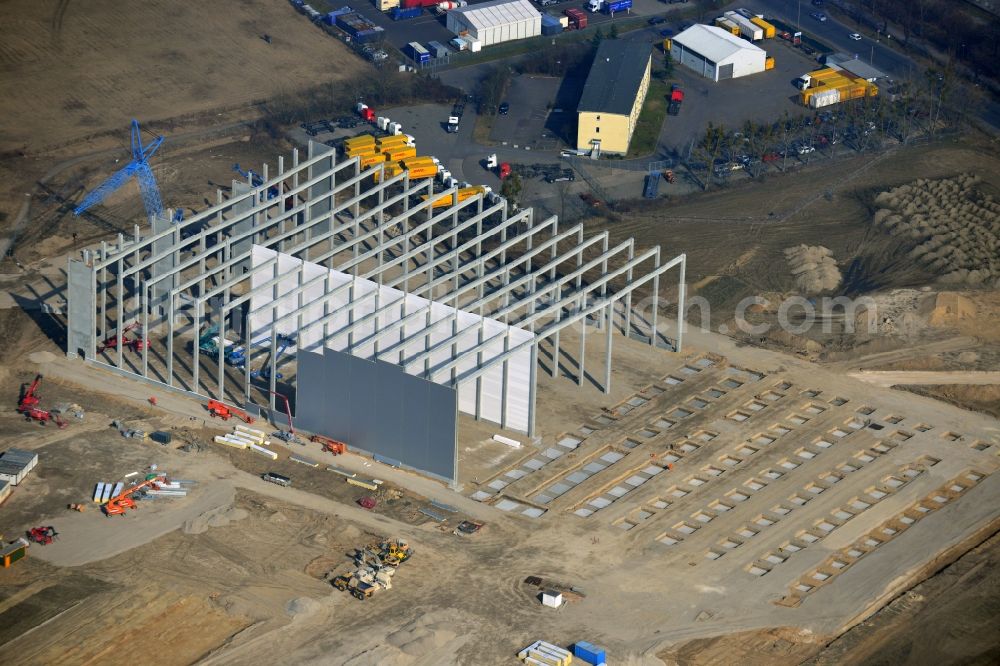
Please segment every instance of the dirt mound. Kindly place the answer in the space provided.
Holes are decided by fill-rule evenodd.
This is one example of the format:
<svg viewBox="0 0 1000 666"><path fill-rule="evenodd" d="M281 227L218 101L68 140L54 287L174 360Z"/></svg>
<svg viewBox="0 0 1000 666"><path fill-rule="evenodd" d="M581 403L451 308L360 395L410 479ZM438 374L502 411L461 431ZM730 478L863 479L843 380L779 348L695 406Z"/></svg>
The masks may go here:
<svg viewBox="0 0 1000 666"><path fill-rule="evenodd" d="M286 606L286 611L289 615L293 616L313 613L320 609L320 603L314 599L307 597L298 597L288 602Z"/></svg>
<svg viewBox="0 0 1000 666"><path fill-rule="evenodd" d="M39 352L34 352L28 355L28 359L33 363L40 364L49 363L54 361L56 357L53 353L46 351L41 351Z"/></svg>
<svg viewBox="0 0 1000 666"><path fill-rule="evenodd" d="M811 295L835 289L841 284L842 276L832 253L828 248L820 246L809 246L805 244L785 249L784 253L797 287L804 294Z"/></svg>
<svg viewBox="0 0 1000 666"><path fill-rule="evenodd" d="M955 325L958 321L975 317L977 310L975 304L969 299L959 294L952 292L940 292L932 299L928 299L921 309L929 324L933 326L948 326Z"/></svg>
<svg viewBox="0 0 1000 666"><path fill-rule="evenodd" d="M974 285L1000 283L1000 203L989 194L982 194L977 187L980 182L979 175L963 174L952 178L935 180L923 179L880 193L873 202L881 208L874 213L873 222L901 239L912 240L915 245L908 256L940 276L943 283Z"/></svg>
<svg viewBox="0 0 1000 666"><path fill-rule="evenodd" d="M193 519L188 520L183 524L182 529L185 534L200 534L205 532L211 527L223 527L232 522L243 520L249 515L247 511L241 508L229 507L220 507L204 513Z"/></svg>

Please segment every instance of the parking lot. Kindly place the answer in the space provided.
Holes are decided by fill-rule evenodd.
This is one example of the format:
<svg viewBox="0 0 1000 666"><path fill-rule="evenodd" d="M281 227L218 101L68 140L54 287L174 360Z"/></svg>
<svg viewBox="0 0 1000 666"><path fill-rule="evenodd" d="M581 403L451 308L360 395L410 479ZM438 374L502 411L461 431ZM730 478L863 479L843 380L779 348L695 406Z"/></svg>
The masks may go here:
<svg viewBox="0 0 1000 666"><path fill-rule="evenodd" d="M375 24L385 29L385 43L399 49L413 41L425 44L429 41L437 41L445 45L456 36L446 28L445 14L438 15L426 10L418 18L395 21L387 14L379 11L370 0L359 0L348 4L357 12ZM672 5L664 4L658 0L633 0L633 8L630 12L617 14L613 17L603 14L592 14L587 12L589 25L602 27L606 33L611 22L637 16L651 16L655 14L665 14L675 7L678 11L686 5L680 3ZM540 12L560 16L568 8L585 8L586 3L579 0L570 0L543 7L539 6L537 2L533 3ZM327 12L343 7L345 3L334 0L315 0L311 3L319 12ZM453 51L451 56L459 56L450 59L450 64L461 64L462 57ZM470 0L469 5L479 4L489 0Z"/></svg>
<svg viewBox="0 0 1000 666"><path fill-rule="evenodd" d="M787 112L793 117L803 115L809 111L798 103L798 92L790 81L820 65L781 40L773 39L757 43L775 58L775 68L762 73L717 83L697 75L692 71L678 64L674 65L674 78L684 86L685 100L679 116L668 116L660 140L660 151L666 154L685 156L692 140L704 135L707 124L721 125L730 130L738 130L748 120L771 122L778 120Z"/></svg>
<svg viewBox="0 0 1000 666"><path fill-rule="evenodd" d="M497 116L490 138L501 145L518 147L529 146L535 150L554 150L560 148L560 141L572 145L575 141L575 111L584 83L583 79L571 77L558 78L529 75L521 75L512 79L506 98L510 106L508 114Z"/></svg>

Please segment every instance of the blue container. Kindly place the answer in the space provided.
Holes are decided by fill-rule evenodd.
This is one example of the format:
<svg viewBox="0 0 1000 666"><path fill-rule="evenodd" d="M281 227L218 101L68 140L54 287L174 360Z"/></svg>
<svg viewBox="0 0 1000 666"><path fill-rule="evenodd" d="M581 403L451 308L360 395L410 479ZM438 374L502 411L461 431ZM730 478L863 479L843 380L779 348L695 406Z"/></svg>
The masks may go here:
<svg viewBox="0 0 1000 666"><path fill-rule="evenodd" d="M384 35L384 29L379 26L374 26L369 29L360 31L354 34L354 39L360 43L367 43L376 41Z"/></svg>
<svg viewBox="0 0 1000 666"><path fill-rule="evenodd" d="M606 654L605 650L590 643L581 641L574 644L573 649L574 656L589 664L596 665L606 663ZM630 3L632 0L625 0Z"/></svg>
<svg viewBox="0 0 1000 666"><path fill-rule="evenodd" d="M603 7L603 11L608 14L621 12L632 8L632 0L611 0L610 2L606 2Z"/></svg>
<svg viewBox="0 0 1000 666"><path fill-rule="evenodd" d="M419 6L405 8L401 7L394 8L391 13L391 18L395 21L410 19L418 17L422 14L423 8Z"/></svg>
<svg viewBox="0 0 1000 666"><path fill-rule="evenodd" d="M430 53L423 46L416 42L411 42L406 45L403 50L408 55L418 64L422 64L428 62L430 59Z"/></svg>
<svg viewBox="0 0 1000 666"><path fill-rule="evenodd" d="M547 14L543 14L541 18L541 34L545 36L555 35L561 33L563 29L559 19Z"/></svg>

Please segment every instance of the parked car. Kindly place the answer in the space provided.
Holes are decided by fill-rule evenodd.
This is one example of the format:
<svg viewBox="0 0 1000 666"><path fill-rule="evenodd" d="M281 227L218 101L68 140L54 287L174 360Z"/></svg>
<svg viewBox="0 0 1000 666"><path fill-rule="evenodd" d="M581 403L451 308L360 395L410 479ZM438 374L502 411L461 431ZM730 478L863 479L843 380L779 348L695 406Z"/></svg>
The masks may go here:
<svg viewBox="0 0 1000 666"><path fill-rule="evenodd" d="M543 7L545 7L557 4L557 0L538 0L538 4Z"/></svg>
<svg viewBox="0 0 1000 666"><path fill-rule="evenodd" d="M862 37L859 33L849 33L849 38L854 41L861 41Z"/></svg>
<svg viewBox="0 0 1000 666"><path fill-rule="evenodd" d="M772 152L770 153L765 153L762 157L762 161L766 163L776 162L782 158L778 153Z"/></svg>
<svg viewBox="0 0 1000 666"><path fill-rule="evenodd" d="M816 20L821 22L825 22L827 20L827 16L822 12L814 12L809 15Z"/></svg>
<svg viewBox="0 0 1000 666"><path fill-rule="evenodd" d="M659 35L662 37L671 37L674 33L675 32L671 29L667 28L659 31Z"/></svg>
<svg viewBox="0 0 1000 666"><path fill-rule="evenodd" d="M815 146L804 144L797 147L797 151L799 155L803 155L815 152Z"/></svg>
<svg viewBox="0 0 1000 666"><path fill-rule="evenodd" d="M510 105L506 102L502 102L499 107L499 115L506 115L509 113Z"/></svg>
<svg viewBox="0 0 1000 666"><path fill-rule="evenodd" d="M666 22L666 18L656 16L649 19L648 22L649 25L656 25L661 24Z"/></svg>
<svg viewBox="0 0 1000 666"><path fill-rule="evenodd" d="M825 4L823 0L812 0L812 5L817 7L821 7Z"/></svg>

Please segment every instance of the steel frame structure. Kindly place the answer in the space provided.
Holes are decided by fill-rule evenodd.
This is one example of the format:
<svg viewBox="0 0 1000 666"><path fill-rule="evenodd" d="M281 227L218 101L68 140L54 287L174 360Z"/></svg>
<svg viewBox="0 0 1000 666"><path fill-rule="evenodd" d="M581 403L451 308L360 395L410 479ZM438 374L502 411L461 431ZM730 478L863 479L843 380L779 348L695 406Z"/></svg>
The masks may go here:
<svg viewBox="0 0 1000 666"><path fill-rule="evenodd" d="M536 222L532 208L510 213L508 202L493 193L443 207L431 206L437 198L456 194L456 187L435 190L434 178L411 182L406 173L387 179L379 166L362 171L357 159L338 161L333 150L310 141L305 160L294 150L289 169L279 156L276 175L270 176L266 164L260 186L235 182L230 197L218 190L216 205L179 224L169 224L170 215L153 221L152 232L142 237L138 226L129 240L120 234L115 245L107 243L70 263L67 355L85 354L86 361L197 396L251 403L251 359L267 352L254 349L253 332L248 330L250 300L274 292L279 281L295 278L298 307L274 322L294 322L299 330L322 327L322 340L347 333L351 347L374 342L374 358L420 369L417 375L456 387L475 380L479 410L482 374L499 364L505 369L511 356L530 346L531 367L528 435L535 435L535 405L539 346L545 341L552 347L552 376L558 373L561 331L575 325L579 331L578 383L583 384L587 326L607 329L603 391L610 391L612 341L617 307L623 333L658 345L657 315L661 275L678 268L678 312L684 312L685 254L664 261L659 246L639 252L631 238L612 247L607 232L586 238L581 223L561 230L555 216ZM531 331L535 338L512 346L507 332L502 354L484 360L483 350L498 339L482 337L474 348L432 365L435 352L456 344L455 317L430 322L429 305L379 328L379 316L400 304L375 302L374 311L355 319L354 312L366 296L354 300L350 283L334 288L324 283L323 318L305 323L303 293L328 277L305 280L302 261L294 274L279 274L276 257L250 267L253 244ZM164 369L151 368L150 347L143 346L139 363L125 362L123 344L100 356L97 342L138 320L147 339L165 346ZM248 353L236 393L227 393L226 334L235 334ZM639 321L632 312L632 294L642 286L653 291L652 321ZM218 352L207 359L197 343L203 322L218 326ZM269 398L273 410L279 340L273 325L269 341ZM346 313L331 310L330 302L348 292L347 324L336 324ZM424 350L404 358L404 347L422 337ZM452 326L447 340L431 345L431 332ZM682 350L682 317L678 317L673 350ZM376 332L356 341L353 337L374 321ZM472 354L477 358L474 368L460 372L458 368ZM190 343L187 355L178 353L178 339ZM251 287L252 275L268 279Z"/></svg>

